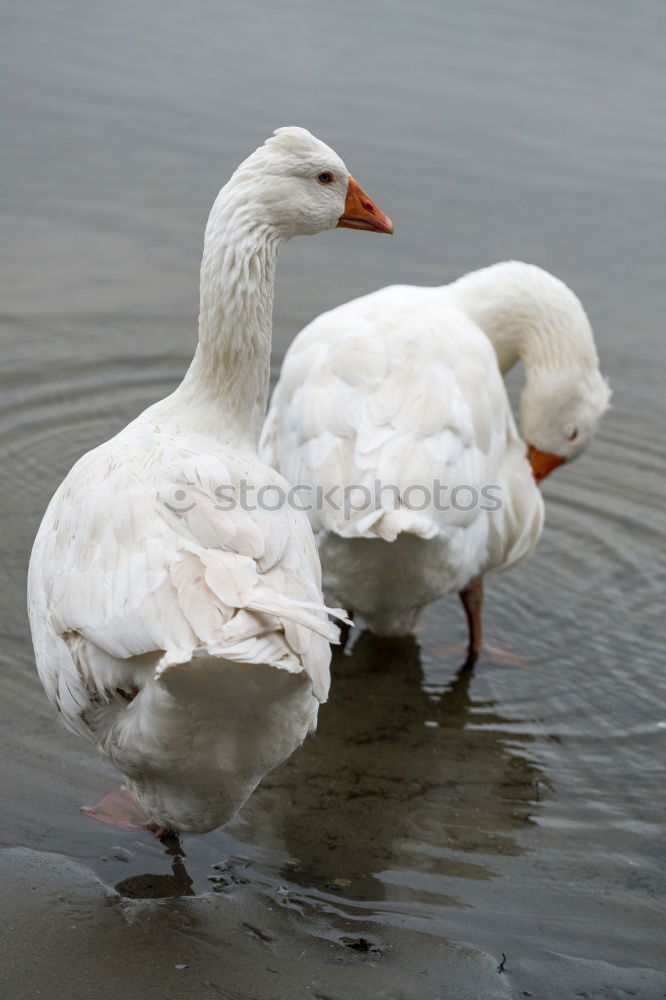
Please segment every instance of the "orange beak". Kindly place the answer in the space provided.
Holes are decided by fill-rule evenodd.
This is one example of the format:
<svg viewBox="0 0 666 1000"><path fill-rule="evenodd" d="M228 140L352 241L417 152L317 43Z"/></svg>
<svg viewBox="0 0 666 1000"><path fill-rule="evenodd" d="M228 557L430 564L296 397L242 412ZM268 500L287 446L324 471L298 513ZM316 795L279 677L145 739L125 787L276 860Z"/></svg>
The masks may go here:
<svg viewBox="0 0 666 1000"><path fill-rule="evenodd" d="M350 176L349 178L344 211L338 222L337 227L364 230L373 232L393 234L393 225L390 219L382 212L378 208L360 187L355 179Z"/></svg>
<svg viewBox="0 0 666 1000"><path fill-rule="evenodd" d="M535 481L538 485L544 479L557 467L567 461L564 457L540 451L532 445L528 445L527 450L527 457L530 463Z"/></svg>

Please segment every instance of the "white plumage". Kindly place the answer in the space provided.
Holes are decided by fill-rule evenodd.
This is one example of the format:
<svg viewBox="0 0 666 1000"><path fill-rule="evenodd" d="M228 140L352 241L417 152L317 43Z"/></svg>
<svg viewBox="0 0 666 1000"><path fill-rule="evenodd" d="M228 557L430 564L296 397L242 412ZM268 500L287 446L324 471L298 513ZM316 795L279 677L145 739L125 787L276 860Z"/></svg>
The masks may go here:
<svg viewBox="0 0 666 1000"><path fill-rule="evenodd" d="M262 435L260 453L293 483L309 487L310 519L320 547L325 587L380 635L397 635L412 631L421 608L441 596L464 588L488 570L509 568L532 552L543 527L543 503L526 457L526 443L516 429L502 375L520 356L525 360L527 383L523 398L523 436L536 450L571 458L586 446L608 401L608 390L599 372L592 334L581 304L564 284L537 267L511 262L473 273L451 285L437 288L390 286L320 315L297 336L287 352Z"/></svg>
<svg viewBox="0 0 666 1000"><path fill-rule="evenodd" d="M256 485L282 481L260 461L215 445L208 437L181 434L141 419L79 461L52 500L35 543L30 571L31 613L37 662L44 687L72 730L93 740L128 779L138 800L160 825L183 830L210 829L232 815L250 794L263 772L290 753L316 721L318 703L326 699L329 681L329 641L337 636L321 603L318 562L308 523L287 509L275 513L216 510L216 490L244 479ZM275 722L274 701L283 701L282 716Z"/></svg>
<svg viewBox="0 0 666 1000"><path fill-rule="evenodd" d="M339 156L303 129L282 129L242 164L217 199L208 222L201 273L200 337L197 352L185 379L171 396L152 406L115 437L79 459L53 498L37 535L29 571L29 610L38 670L47 693L70 728L96 745L127 778L131 792L157 826L198 833L231 819L265 773L287 757L315 725L319 703L327 699L331 641L337 637L321 595L319 562L307 517L285 506L273 511L256 504L258 490L287 483L257 457L257 442L268 392L273 284L276 253L287 237L335 227L345 212L352 183ZM253 491L243 506L241 489Z"/></svg>

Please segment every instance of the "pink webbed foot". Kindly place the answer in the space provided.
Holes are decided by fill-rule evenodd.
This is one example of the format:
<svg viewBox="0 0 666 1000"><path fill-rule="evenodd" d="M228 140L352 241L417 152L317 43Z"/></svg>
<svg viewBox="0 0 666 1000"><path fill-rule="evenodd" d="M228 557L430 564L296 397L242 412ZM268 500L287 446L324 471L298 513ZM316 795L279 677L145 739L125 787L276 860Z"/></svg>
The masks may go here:
<svg viewBox="0 0 666 1000"><path fill-rule="evenodd" d="M159 825L150 819L138 805L127 788L124 786L107 794L94 806L89 807L85 806L81 807L81 811L92 818L104 823L126 829L147 830L160 840L171 836L175 836L175 832Z"/></svg>
<svg viewBox="0 0 666 1000"><path fill-rule="evenodd" d="M479 648L471 649L465 644L459 643L448 645L441 645L432 649L432 653L443 659L455 658L461 660L463 668L470 669L476 665L505 666L511 667L526 668L527 664L525 660L511 652L489 644L483 643Z"/></svg>
<svg viewBox="0 0 666 1000"><path fill-rule="evenodd" d="M500 666L515 667L526 669L528 664L523 658L512 652L490 644L484 643L482 644L477 662Z"/></svg>

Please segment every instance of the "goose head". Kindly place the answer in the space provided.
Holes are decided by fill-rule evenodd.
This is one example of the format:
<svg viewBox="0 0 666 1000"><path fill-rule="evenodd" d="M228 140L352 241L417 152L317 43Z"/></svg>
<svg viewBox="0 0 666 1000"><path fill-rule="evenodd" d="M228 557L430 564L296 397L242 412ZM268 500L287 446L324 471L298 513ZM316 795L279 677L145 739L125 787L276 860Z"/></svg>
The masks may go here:
<svg viewBox="0 0 666 1000"><path fill-rule="evenodd" d="M579 456L587 447L596 434L601 418L609 406L611 391L607 382L596 366L586 371L577 365L559 369L531 372L521 398L521 433L527 444L527 454L536 481L540 482L556 467Z"/></svg>
<svg viewBox="0 0 666 1000"><path fill-rule="evenodd" d="M305 129L298 127L284 127L276 130L274 134L239 166L225 189L225 201L230 197L250 216L254 224L279 240L285 240L297 235L310 235L338 227L360 229L381 233L393 233L393 226L390 220L361 189L337 153Z"/></svg>

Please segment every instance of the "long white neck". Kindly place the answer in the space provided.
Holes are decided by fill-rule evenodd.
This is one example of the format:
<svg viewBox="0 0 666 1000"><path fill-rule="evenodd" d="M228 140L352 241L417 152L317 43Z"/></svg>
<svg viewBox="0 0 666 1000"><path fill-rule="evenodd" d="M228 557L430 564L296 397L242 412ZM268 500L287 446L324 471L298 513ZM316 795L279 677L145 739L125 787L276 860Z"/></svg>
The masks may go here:
<svg viewBox="0 0 666 1000"><path fill-rule="evenodd" d="M200 276L199 342L192 362L181 384L169 400L168 411L177 411L180 421L191 429L210 434L230 444L256 449L267 405L269 387L274 281L277 256L282 240L264 224L258 224L241 193L232 184L221 191L212 209L206 229Z"/></svg>
<svg viewBox="0 0 666 1000"><path fill-rule="evenodd" d="M463 310L487 334L495 349L500 369L504 374L521 358L527 372L541 370L554 371L568 365L575 365L585 371L597 371L598 357L589 321L579 300L563 282L537 266L509 261L470 273L448 287Z"/></svg>

